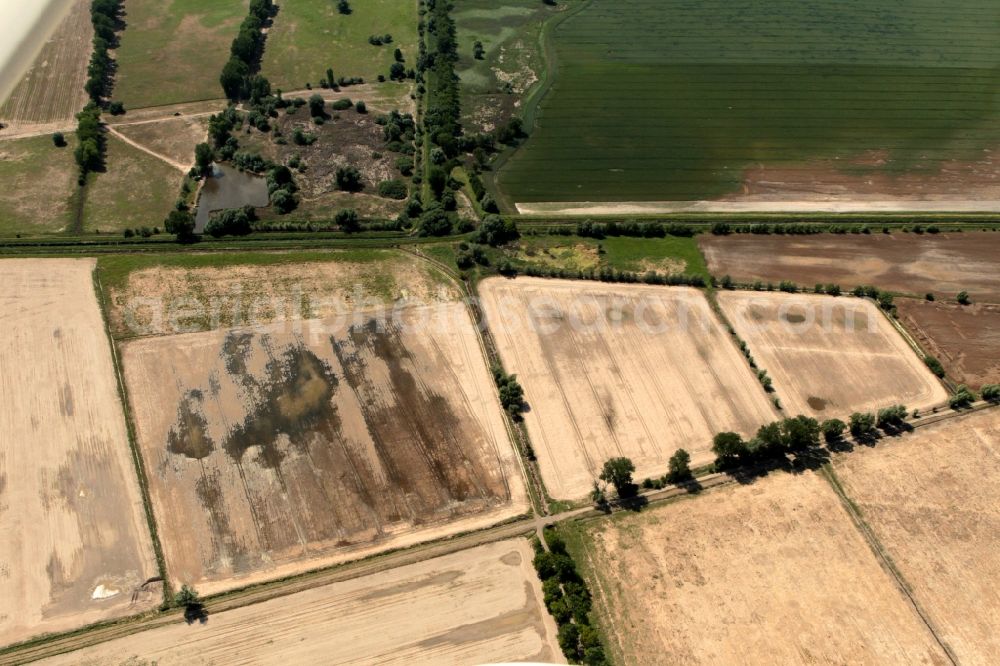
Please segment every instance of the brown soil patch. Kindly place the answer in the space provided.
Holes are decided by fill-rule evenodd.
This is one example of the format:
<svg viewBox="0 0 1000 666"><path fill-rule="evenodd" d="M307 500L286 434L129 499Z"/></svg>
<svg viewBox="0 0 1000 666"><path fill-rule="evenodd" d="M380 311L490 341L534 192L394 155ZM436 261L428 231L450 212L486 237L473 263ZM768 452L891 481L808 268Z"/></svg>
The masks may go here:
<svg viewBox="0 0 1000 666"><path fill-rule="evenodd" d="M702 294L695 289L593 284L585 282L519 278L513 281L497 278L484 281L480 288L484 311L506 370L518 376L530 409L524 416L547 489L556 499L577 499L587 494L607 458L629 456L636 465L636 478L665 474L669 457L679 448L687 449L695 465L711 461L711 438L722 429L749 434L776 417L772 405L740 354L714 316Z"/></svg>
<svg viewBox="0 0 1000 666"><path fill-rule="evenodd" d="M555 639L556 627L542 605L542 591L531 563L532 553L525 539L491 544L380 573L213 615L206 624L191 626L179 624L138 634L52 659L45 664L119 665L126 656L154 660L159 666L252 662L256 663L395 664L435 663L478 664L509 662L565 663Z"/></svg>
<svg viewBox="0 0 1000 666"><path fill-rule="evenodd" d="M149 609L161 601L158 585L143 585L158 574L134 470L112 361L91 279L94 262L88 260L16 259L0 261L0 280L5 286L0 305L4 335L0 337L0 366L4 371L0 389L0 584L0 646L42 633L71 630L83 625Z"/></svg>
<svg viewBox="0 0 1000 666"><path fill-rule="evenodd" d="M979 231L920 235L895 231L890 235L875 233L869 235L861 234L798 236L737 234L728 236L701 235L698 240L712 274L719 276L730 274L734 279L749 281L757 279L776 283L786 279L808 287L818 283L836 283L847 289L865 283L896 292L922 295L929 292L952 297L963 289L969 291L975 300L1000 301L1000 273L997 269L997 258L1000 254L1000 233Z"/></svg>
<svg viewBox="0 0 1000 666"><path fill-rule="evenodd" d="M1000 450L1000 410L993 409L929 426L897 440L836 458L834 466L845 488L911 588L914 597L939 630L942 639L953 650L961 663L996 663L1000 658L1000 638L996 631L1000 600L995 582L1000 578L1000 552L996 547L996 536L1000 531Z"/></svg>
<svg viewBox="0 0 1000 666"><path fill-rule="evenodd" d="M975 389L985 384L1000 383L1000 304L974 304L970 306L962 306L956 303L930 302L913 299L898 299L897 304L901 321L926 351L941 361L950 377Z"/></svg>
<svg viewBox="0 0 1000 666"><path fill-rule="evenodd" d="M312 320L286 325L152 338L125 343L123 357L141 448L149 471L151 492L169 569L176 582L194 583L201 592L217 591L499 522L522 512L528 507L520 472L471 320L461 302L401 309L387 320L359 311L348 321Z"/></svg>
<svg viewBox="0 0 1000 666"><path fill-rule="evenodd" d="M739 336L746 341L758 365L772 377L777 394L789 414L804 414L820 418L843 418L856 411L870 411L893 404L903 404L910 408L927 408L943 403L948 394L898 332L872 302L859 298L750 292L722 292L717 295L720 305Z"/></svg>
<svg viewBox="0 0 1000 666"><path fill-rule="evenodd" d="M881 566L826 481L810 471L802 475L776 474L746 486L731 486L691 500L645 512L593 523L582 536L581 559L588 573L600 619L618 663L643 664L661 663L665 654L678 663L724 664L729 663L868 663L948 664L946 657L887 572Z"/></svg>

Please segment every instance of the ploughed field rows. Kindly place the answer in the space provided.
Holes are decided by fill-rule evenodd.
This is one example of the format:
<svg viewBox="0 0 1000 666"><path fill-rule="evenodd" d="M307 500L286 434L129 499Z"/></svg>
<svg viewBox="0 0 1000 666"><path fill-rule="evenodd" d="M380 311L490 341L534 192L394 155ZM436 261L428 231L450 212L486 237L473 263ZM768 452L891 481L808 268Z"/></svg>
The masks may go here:
<svg viewBox="0 0 1000 666"><path fill-rule="evenodd" d="M542 591L531 563L532 552L525 539L496 543L380 573L311 590L211 616L207 623L190 626L179 624L131 636L41 662L50 665L65 664L112 665L131 657L154 662L161 666L222 663L265 663L386 664L538 662L564 663L556 639L555 625L542 605Z"/></svg>
<svg viewBox="0 0 1000 666"><path fill-rule="evenodd" d="M350 321L315 320L136 340L122 346L126 376L170 575L178 582L193 583L204 594L499 522L527 509L525 488L471 320L461 303L405 307L386 320L359 310Z"/></svg>
<svg viewBox="0 0 1000 666"><path fill-rule="evenodd" d="M1000 304L981 304L963 305L939 301L931 302L913 299L898 299L896 302L902 323L914 336L922 347L941 362L948 376L958 382L978 391L983 385L1000 383Z"/></svg>
<svg viewBox="0 0 1000 666"><path fill-rule="evenodd" d="M58 128L73 127L75 116L88 100L84 88L87 78L87 68L92 46L93 30L91 21L89 0L73 0L71 9L10 95L0 106L0 121L10 126L4 133L26 128L26 126L52 124Z"/></svg>
<svg viewBox="0 0 1000 666"><path fill-rule="evenodd" d="M915 234L895 231L891 234L824 234L803 236L749 234L735 234L726 236L702 235L697 240L713 275L722 276L727 274L737 281L761 280L775 284L785 280L810 288L817 283L838 284L846 291L858 285L873 285L883 290L923 297L927 292L952 299L961 291L968 291L974 300L1000 302L1000 273L997 269L997 258L1000 254L1000 234L992 231L967 231L959 233Z"/></svg>
<svg viewBox="0 0 1000 666"><path fill-rule="evenodd" d="M17 259L0 261L0 281L6 286L0 300L0 366L5 370L0 378L0 646L42 633L71 630L90 623L150 609L161 601L159 583L146 583L159 575L134 469L108 341L91 280L93 260Z"/></svg>
<svg viewBox="0 0 1000 666"><path fill-rule="evenodd" d="M925 0L897 4L889 0L739 1L627 0L591 4L553 29L552 43L558 62L553 85L539 105L537 129L498 174L500 187L512 202L686 201L712 199L787 202L816 201L967 200L1000 201L995 154L1000 139L995 90L1000 86L1000 44L995 36L1000 7L986 0L964 0L945 6Z"/></svg>
<svg viewBox="0 0 1000 666"><path fill-rule="evenodd" d="M998 450L1000 443L1000 410L992 409L925 427L896 441L886 441L871 449L856 451L834 458L834 468L846 491L891 558L919 604L960 663L995 664L1000 658L1000 640L997 635L1000 600L995 581L1000 577L1000 559L996 547L996 536L1000 530L1000 504Z"/></svg>
<svg viewBox="0 0 1000 666"><path fill-rule="evenodd" d="M564 529L571 551L595 595L595 608L615 663L640 664L662 663L665 654L683 663L879 663L948 664L947 658L893 579L877 559L828 483L814 471L796 475L777 473L747 485L726 486L693 499Z"/></svg>
<svg viewBox="0 0 1000 666"><path fill-rule="evenodd" d="M845 417L856 411L870 411L896 404L903 404L910 408L929 408L947 401L948 393L898 332L871 301L850 297L723 291L717 295L723 311L762 369L772 378L774 388L789 414L804 414L820 418Z"/></svg>
<svg viewBox="0 0 1000 666"><path fill-rule="evenodd" d="M637 478L665 473L669 457L679 448L687 449L695 466L711 461L710 443L717 432L730 430L749 435L776 416L768 398L699 291L693 289L631 286L523 278L512 281L497 278L485 281L480 288L485 315L507 372L517 375L524 388L528 409L524 416L547 489L554 498L573 499L585 496L607 458L624 455L635 462Z"/></svg>

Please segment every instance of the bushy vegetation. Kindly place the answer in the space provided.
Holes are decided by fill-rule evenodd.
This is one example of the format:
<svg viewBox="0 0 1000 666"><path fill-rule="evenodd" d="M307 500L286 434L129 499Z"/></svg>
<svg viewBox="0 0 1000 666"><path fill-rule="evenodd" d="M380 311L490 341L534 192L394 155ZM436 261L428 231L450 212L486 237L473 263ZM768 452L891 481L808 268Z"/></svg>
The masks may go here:
<svg viewBox="0 0 1000 666"><path fill-rule="evenodd" d="M606 654L599 633L592 624L592 596L586 583L578 572L575 562L568 552L564 540L550 528L545 530L544 537L549 550L536 540L533 564L542 584L545 605L559 627L557 637L561 648L569 663L591 666L604 666L611 663Z"/></svg>
<svg viewBox="0 0 1000 666"><path fill-rule="evenodd" d="M78 142L74 154L75 160L79 168L79 181L82 186L88 173L103 170L106 150L106 141L100 118L101 113L100 107L91 101L77 116L78 125L76 132Z"/></svg>
<svg viewBox="0 0 1000 666"><path fill-rule="evenodd" d="M724 432L717 434L713 440L712 450L716 455L716 466L720 469L724 469L783 458L790 453L800 453L819 446L820 425L815 418L800 415L767 424L760 427L755 436L748 441L744 440L738 433Z"/></svg>
<svg viewBox="0 0 1000 666"><path fill-rule="evenodd" d="M257 218L255 210L252 206L247 205L240 208L223 210L213 214L205 227L205 233L214 237L220 237L230 235L245 235L250 233L252 229L252 224Z"/></svg>
<svg viewBox="0 0 1000 666"><path fill-rule="evenodd" d="M676 223L665 223L657 221L640 223L635 221L631 221L623 223L612 222L606 223L596 223L589 220L578 223L575 235L599 239L619 236L649 238L662 238L666 236L690 237L694 235L695 231L693 227Z"/></svg>
<svg viewBox="0 0 1000 666"><path fill-rule="evenodd" d="M517 380L516 375L510 375L504 372L502 368L498 366L494 366L492 372L494 380L498 388L500 401L503 408L513 417L518 419L525 406L523 388Z"/></svg>
<svg viewBox="0 0 1000 666"><path fill-rule="evenodd" d="M956 388L955 393L949 398L949 405L951 408L956 410L969 408L976 399L975 395L968 387L961 385Z"/></svg>

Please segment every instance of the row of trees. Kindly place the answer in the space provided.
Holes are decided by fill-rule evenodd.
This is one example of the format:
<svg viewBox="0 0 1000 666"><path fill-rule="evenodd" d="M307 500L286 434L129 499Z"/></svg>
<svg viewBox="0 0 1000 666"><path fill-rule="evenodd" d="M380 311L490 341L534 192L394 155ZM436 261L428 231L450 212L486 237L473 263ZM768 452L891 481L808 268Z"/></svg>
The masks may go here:
<svg viewBox="0 0 1000 666"><path fill-rule="evenodd" d="M263 29L271 20L276 12L276 7L271 0L251 0L248 15L241 24L238 35L232 42L230 59L224 67L220 79L220 83L228 98L232 100L250 99L254 100L270 95L270 85L266 78L258 74L266 36Z"/></svg>
<svg viewBox="0 0 1000 666"><path fill-rule="evenodd" d="M569 663L584 664L588 666L604 666L610 663L606 655L599 633L592 624L592 595L585 581L580 575L563 539L550 527L543 532L548 551L537 538L534 543L535 553L533 564L542 583L543 597L546 607L558 626L557 640Z"/></svg>
<svg viewBox="0 0 1000 666"><path fill-rule="evenodd" d="M108 52L117 45L117 32L124 27L121 17L122 0L93 0L91 7L91 19L94 31L92 55L88 67L88 79L85 85L85 89L94 104L101 105L110 94L115 68L115 62Z"/></svg>

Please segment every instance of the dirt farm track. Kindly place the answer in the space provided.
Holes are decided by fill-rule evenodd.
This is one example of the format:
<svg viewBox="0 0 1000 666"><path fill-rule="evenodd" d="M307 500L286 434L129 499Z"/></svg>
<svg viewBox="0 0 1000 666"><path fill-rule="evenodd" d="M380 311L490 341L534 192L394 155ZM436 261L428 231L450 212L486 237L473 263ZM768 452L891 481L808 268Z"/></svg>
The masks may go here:
<svg viewBox="0 0 1000 666"><path fill-rule="evenodd" d="M161 601L159 586L142 584L158 575L133 464L109 346L91 279L94 261L68 259L14 259L0 261L0 323L4 331L0 339L0 541L0 646L43 632L65 631L96 621L147 610Z"/></svg>

